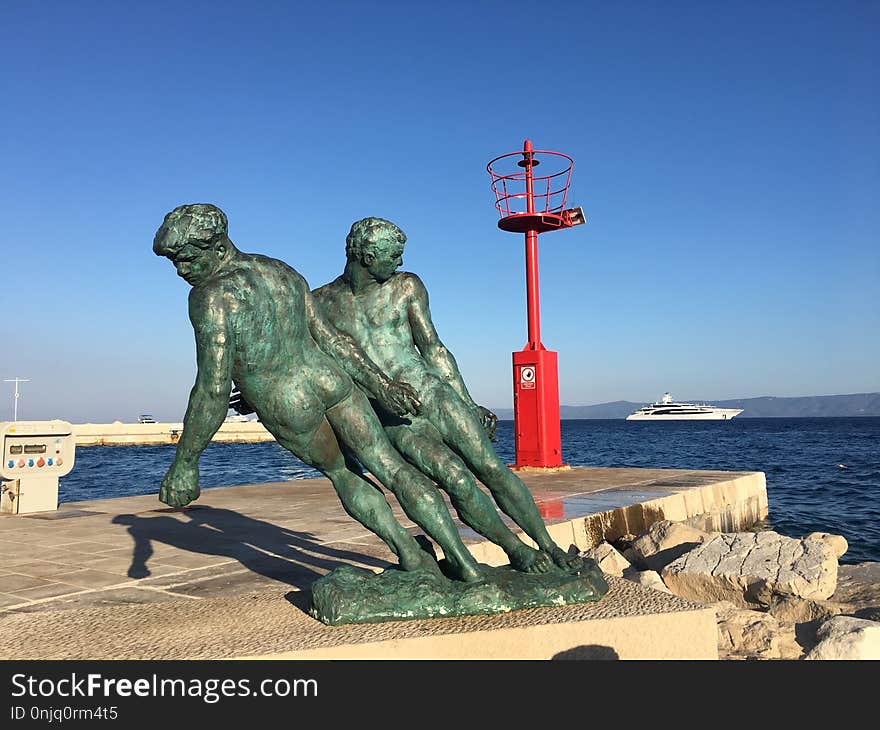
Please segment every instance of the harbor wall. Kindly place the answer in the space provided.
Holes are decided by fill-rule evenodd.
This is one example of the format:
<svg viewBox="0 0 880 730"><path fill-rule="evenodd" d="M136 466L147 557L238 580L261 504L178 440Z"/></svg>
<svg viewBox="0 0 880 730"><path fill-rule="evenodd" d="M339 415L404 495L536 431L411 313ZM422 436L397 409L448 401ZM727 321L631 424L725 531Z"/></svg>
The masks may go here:
<svg viewBox="0 0 880 730"><path fill-rule="evenodd" d="M109 424L72 424L77 446L114 445L157 445L177 443L183 431L183 423L166 422L149 424L135 423L125 423L117 421ZM273 437L259 421L253 420L246 422L224 422L211 441L218 442L243 442L250 443L274 440Z"/></svg>

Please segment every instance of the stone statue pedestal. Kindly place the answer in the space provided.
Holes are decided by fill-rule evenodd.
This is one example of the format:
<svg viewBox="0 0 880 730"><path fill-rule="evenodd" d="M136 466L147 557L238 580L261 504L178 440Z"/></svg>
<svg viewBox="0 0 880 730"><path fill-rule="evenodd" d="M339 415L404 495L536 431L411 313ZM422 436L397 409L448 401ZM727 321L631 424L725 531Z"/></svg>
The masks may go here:
<svg viewBox="0 0 880 730"><path fill-rule="evenodd" d="M543 607L485 615L328 626L299 611L288 611L283 629L287 649L281 652L240 655L235 658L284 659L665 659L713 660L718 658L715 612L712 607L692 602L619 578L607 576L609 590L600 600L563 606Z"/></svg>

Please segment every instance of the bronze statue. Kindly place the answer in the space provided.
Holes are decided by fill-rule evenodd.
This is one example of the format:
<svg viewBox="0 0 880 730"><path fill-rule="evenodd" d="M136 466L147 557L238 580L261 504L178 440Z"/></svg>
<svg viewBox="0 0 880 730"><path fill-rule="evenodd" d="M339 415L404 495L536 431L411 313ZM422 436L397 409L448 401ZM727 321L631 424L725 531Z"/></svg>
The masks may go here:
<svg viewBox="0 0 880 730"><path fill-rule="evenodd" d="M466 387L454 357L441 342L431 319L426 288L416 274L396 271L401 266L406 236L396 224L381 218L370 217L354 222L345 242L347 260L343 274L334 281L313 291L314 298L329 322L353 338L372 362L390 377L411 384L421 399L420 412L403 419L375 398L373 404L389 438L399 452L445 489L463 522L504 549L514 567L527 572L544 572L556 565L565 570L581 570L583 559L569 555L551 539L528 488L499 458L490 441L497 422L495 414L474 402ZM505 526L488 497L478 488L474 475L488 487L499 507L536 542L541 552L528 547ZM356 382L368 388L369 384L354 375Z"/></svg>
<svg viewBox="0 0 880 730"><path fill-rule="evenodd" d="M381 491L343 454L340 443L396 496L406 514L442 547L451 577L468 583L481 580L481 570L462 542L454 522L436 485L401 457L388 440L364 393L352 383L354 378L386 412L401 416L415 413L420 406L415 390L404 382L387 378L365 355L352 338L333 327L316 307L304 277L282 261L238 250L229 238L226 214L211 204L182 205L167 214L154 239L153 251L172 260L180 276L190 283L189 314L195 333L198 369L173 462L160 486L160 501L173 506L184 506L199 496L198 460L227 414L232 381L279 443L329 478L348 513L383 539L396 554L404 571L428 570L440 576L438 564L396 520Z"/></svg>

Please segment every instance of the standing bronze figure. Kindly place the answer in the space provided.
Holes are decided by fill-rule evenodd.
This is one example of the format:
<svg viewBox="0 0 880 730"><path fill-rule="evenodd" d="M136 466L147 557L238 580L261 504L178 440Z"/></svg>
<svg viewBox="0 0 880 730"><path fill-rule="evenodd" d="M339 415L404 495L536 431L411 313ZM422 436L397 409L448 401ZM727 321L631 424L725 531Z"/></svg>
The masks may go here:
<svg viewBox="0 0 880 730"><path fill-rule="evenodd" d="M445 489L463 522L503 548L515 568L531 572L546 572L554 563L565 570L579 569L583 562L578 556L570 556L552 541L527 486L501 461L491 443L497 421L495 414L473 402L454 358L438 336L430 314L426 287L416 274L396 271L401 265L406 236L398 226L385 219L370 217L354 222L346 239L346 263L343 275L312 293L327 319L340 330L349 334L378 368L390 376L413 386L421 400L419 414L403 419L374 399L374 405L393 444L406 458ZM505 526L488 497L478 489L474 476L485 484L504 513L511 517L540 548L540 552L528 547Z"/></svg>

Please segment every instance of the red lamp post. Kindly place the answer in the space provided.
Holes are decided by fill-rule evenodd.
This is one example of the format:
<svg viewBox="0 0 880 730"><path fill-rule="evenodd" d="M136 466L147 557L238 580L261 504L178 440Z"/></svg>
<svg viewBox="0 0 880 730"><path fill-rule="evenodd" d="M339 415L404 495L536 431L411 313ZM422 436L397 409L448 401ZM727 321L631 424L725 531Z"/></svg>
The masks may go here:
<svg viewBox="0 0 880 730"><path fill-rule="evenodd" d="M523 150L503 155L492 160L487 166L500 217L498 227L505 231L525 233L525 256L528 341L522 351L512 353L515 432L515 467L553 468L562 466L557 353L545 348L541 340L538 263L538 234L584 224L585 219L582 208L564 208L574 161L565 154L544 150L534 150L531 140L525 140ZM536 174L535 167L545 164L542 174Z"/></svg>

